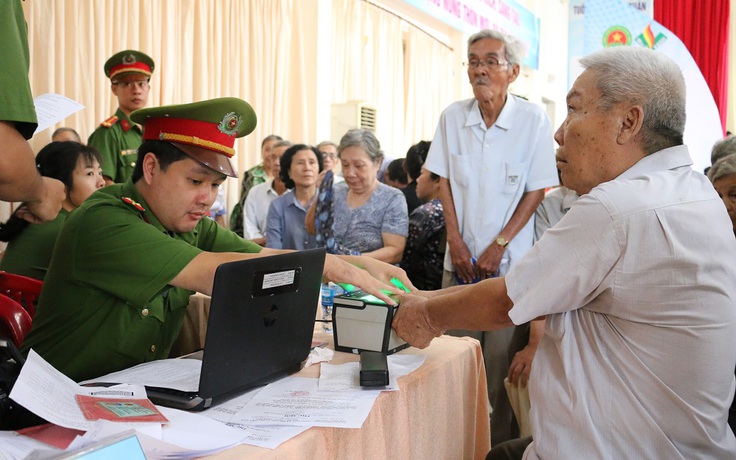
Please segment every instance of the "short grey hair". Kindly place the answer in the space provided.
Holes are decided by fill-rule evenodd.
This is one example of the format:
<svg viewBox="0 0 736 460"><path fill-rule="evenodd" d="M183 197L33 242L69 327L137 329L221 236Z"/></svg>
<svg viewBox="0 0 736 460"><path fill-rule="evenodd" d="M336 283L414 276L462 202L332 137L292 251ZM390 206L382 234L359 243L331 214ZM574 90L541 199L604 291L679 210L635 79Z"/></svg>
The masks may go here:
<svg viewBox="0 0 736 460"><path fill-rule="evenodd" d="M725 138L715 143L712 148L711 157L711 164L715 164L718 160L736 152L736 136L730 135Z"/></svg>
<svg viewBox="0 0 736 460"><path fill-rule="evenodd" d="M338 148L338 157L341 158L342 151L346 148L354 146L362 148L374 163L382 163L384 156L384 154L380 147L380 143L372 131L365 129L359 129L355 128L348 131L341 139Z"/></svg>
<svg viewBox="0 0 736 460"><path fill-rule="evenodd" d="M736 154L730 154L716 161L716 163L708 170L707 177L713 182L724 177L732 175L736 175Z"/></svg>
<svg viewBox="0 0 736 460"><path fill-rule="evenodd" d="M337 146L334 142L327 140L325 141L323 141L316 145L316 147L318 150L323 147L329 145L334 147L337 148Z"/></svg>
<svg viewBox="0 0 736 460"><path fill-rule="evenodd" d="M605 113L619 103L637 104L643 107L644 117L641 135L641 144L647 155L674 145L682 145L686 118L686 90L684 78L681 71L675 62L663 54L643 47L625 47L621 46L600 50L581 59L580 63L584 69L595 72L596 87L602 94L598 108Z"/></svg>
<svg viewBox="0 0 736 460"><path fill-rule="evenodd" d="M521 65L526 53L526 46L521 40L511 35L499 31L488 29L484 29L470 36L467 43L468 49L475 43L483 39L492 39L500 41L504 44L505 54L505 59L509 64Z"/></svg>
<svg viewBox="0 0 736 460"><path fill-rule="evenodd" d="M272 144L272 149L280 147L291 147L292 145L292 143L290 141L286 140L278 140L273 146Z"/></svg>

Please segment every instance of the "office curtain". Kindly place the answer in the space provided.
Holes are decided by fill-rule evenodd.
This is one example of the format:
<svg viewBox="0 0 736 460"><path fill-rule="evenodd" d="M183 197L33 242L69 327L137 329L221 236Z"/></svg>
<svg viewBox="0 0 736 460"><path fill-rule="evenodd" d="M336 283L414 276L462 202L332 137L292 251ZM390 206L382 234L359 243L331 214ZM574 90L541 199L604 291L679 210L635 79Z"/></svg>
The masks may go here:
<svg viewBox="0 0 736 460"><path fill-rule="evenodd" d="M231 96L245 99L253 106L258 116L258 125L253 134L237 141L235 161L240 173L260 161L260 141L266 134L287 132L296 139L305 139L306 82L293 76L307 73L302 57L301 19L304 8L314 7L313 2L286 0L220 0L36 0L23 3L29 30L31 62L30 77L34 96L49 92L62 94L83 104L86 108L32 139L32 146L37 151L49 141L52 130L60 126L69 126L77 130L84 139L104 120L114 113L117 104L103 71L104 62L115 52L125 49L138 49L150 55L157 64L152 78L148 107L191 102L217 97ZM240 191L234 180L228 180L228 203L233 203Z"/></svg>
<svg viewBox="0 0 736 460"><path fill-rule="evenodd" d="M364 1L344 0L333 0L334 31L333 64L335 74L333 96L333 103L343 103L357 100L367 102L377 107L376 134L385 154L392 158L403 157L405 153L404 130L404 76L401 19Z"/></svg>
<svg viewBox="0 0 736 460"><path fill-rule="evenodd" d="M728 99L729 33L730 0L654 0L654 19L679 37L688 49L701 71L712 93L720 114L721 124L725 132Z"/></svg>
<svg viewBox="0 0 736 460"><path fill-rule="evenodd" d="M410 27L406 33L405 89L406 101L405 140L410 145L414 144L421 140L432 140L442 110L452 102L452 77L454 70L452 59L452 50L448 47L415 27Z"/></svg>

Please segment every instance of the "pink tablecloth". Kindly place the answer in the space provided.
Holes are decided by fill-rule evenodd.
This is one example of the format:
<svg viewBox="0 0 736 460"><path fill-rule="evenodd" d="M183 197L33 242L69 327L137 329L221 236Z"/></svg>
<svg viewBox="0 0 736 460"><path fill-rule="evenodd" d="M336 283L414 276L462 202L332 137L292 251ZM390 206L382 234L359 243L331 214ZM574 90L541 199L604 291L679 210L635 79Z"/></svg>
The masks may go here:
<svg viewBox="0 0 736 460"><path fill-rule="evenodd" d="M426 362L417 370L399 380L400 392L385 392L380 395L361 429L312 428L272 450L248 445L242 445L211 457L218 460L233 459L377 459L381 458L412 459L484 459L490 448L490 439L485 371L479 343L471 338L442 337L435 340L429 348L422 350L411 348L400 352L427 354ZM337 352L332 362L337 364L357 359L358 356ZM299 376L318 377L319 365L300 371Z"/></svg>
<svg viewBox="0 0 736 460"><path fill-rule="evenodd" d="M230 459L371 459L386 458L409 459L484 459L490 448L490 439L486 382L484 364L479 343L475 339L444 336L437 339L425 350L410 348L400 353L424 354L428 357L420 368L399 380L400 392L385 392L380 395L361 429L312 428L272 450L248 445L241 445L208 458L221 460ZM207 296L193 296L187 321L191 329L180 338L180 344L184 349L202 346L204 342L204 327L209 309ZM336 364L357 360L357 355L336 352L332 362ZM318 378L319 364L300 371L298 376ZM332 342L331 337L318 331L314 340Z"/></svg>

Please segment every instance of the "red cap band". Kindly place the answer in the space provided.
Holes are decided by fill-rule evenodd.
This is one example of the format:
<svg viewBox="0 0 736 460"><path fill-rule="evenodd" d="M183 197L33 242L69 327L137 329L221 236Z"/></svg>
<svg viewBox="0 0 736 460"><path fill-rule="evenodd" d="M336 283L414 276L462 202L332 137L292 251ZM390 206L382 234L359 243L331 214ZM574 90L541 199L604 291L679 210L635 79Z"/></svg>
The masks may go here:
<svg viewBox="0 0 736 460"><path fill-rule="evenodd" d="M127 72L131 72L142 73L149 76L152 74L151 67L150 69L149 65L143 62L136 62L134 63L126 64L126 63L115 66L111 68L109 73L110 75L110 80L119 74Z"/></svg>
<svg viewBox="0 0 736 460"><path fill-rule="evenodd" d="M225 133L220 130L217 123L186 119L167 117L159 117L146 119L143 137L144 140L161 140L192 145L225 154L231 158L234 154L233 146L237 136Z"/></svg>

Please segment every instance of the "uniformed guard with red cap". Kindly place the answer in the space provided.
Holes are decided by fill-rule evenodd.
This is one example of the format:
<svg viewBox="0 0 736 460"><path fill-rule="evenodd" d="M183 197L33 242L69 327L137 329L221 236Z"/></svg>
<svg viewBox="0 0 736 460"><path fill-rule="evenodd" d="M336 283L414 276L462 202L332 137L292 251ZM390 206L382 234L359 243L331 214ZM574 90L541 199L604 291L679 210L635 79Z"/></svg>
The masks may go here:
<svg viewBox="0 0 736 460"><path fill-rule="evenodd" d="M89 138L88 143L101 152L103 173L107 184L126 181L131 175L135 165L138 146L142 143L141 129L132 122L129 117L132 112L146 106L150 89L150 78L154 70L154 61L147 55L139 51L125 50L117 53L107 60L104 66L105 75L110 79L112 92L117 97L119 106L114 115L102 122Z"/></svg>
<svg viewBox="0 0 736 460"><path fill-rule="evenodd" d="M167 357L184 319L189 297L193 292L211 293L215 270L222 263L277 253L282 251L260 247L205 217L216 197L219 187L228 176L237 177L231 161L235 140L252 132L256 125L256 114L248 102L235 98L220 98L203 102L146 109L133 112L130 118L143 126L144 136L131 180L99 189L71 214L59 234L31 331L25 338L22 350L26 353L32 348L57 369L77 381L102 375L144 362ZM399 292L388 281L394 276L411 286L402 269L365 257L341 258L328 254L323 275L333 281L354 284L388 300L381 288ZM361 270L347 261L367 269Z"/></svg>
<svg viewBox="0 0 736 460"><path fill-rule="evenodd" d="M130 116L133 121L144 126L143 140L158 140L170 142L185 153L205 165L216 171L231 177L238 177L237 171L229 161L234 154L234 142L236 138L244 136L252 132L256 125L256 116L251 106L245 101L235 98L220 98L201 102L138 110Z"/></svg>

